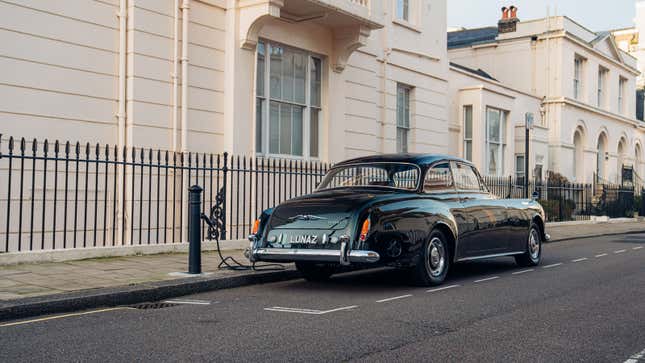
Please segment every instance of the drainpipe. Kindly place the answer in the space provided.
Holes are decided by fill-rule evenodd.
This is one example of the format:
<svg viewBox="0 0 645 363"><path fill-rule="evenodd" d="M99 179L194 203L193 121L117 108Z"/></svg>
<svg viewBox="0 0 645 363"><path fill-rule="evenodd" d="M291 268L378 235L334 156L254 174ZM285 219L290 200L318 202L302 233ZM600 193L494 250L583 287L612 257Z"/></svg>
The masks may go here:
<svg viewBox="0 0 645 363"><path fill-rule="evenodd" d="M385 152L385 147L386 143L385 138L386 137L385 132L386 128L385 125L387 121L387 96L386 92L387 82L387 68L389 60L390 55L392 51L388 46L388 27L382 28L381 44L383 52L383 58L381 66L381 80L380 84L381 92L381 125L380 129L381 141L381 145L380 149L381 153Z"/></svg>
<svg viewBox="0 0 645 363"><path fill-rule="evenodd" d="M172 75L173 93L172 116L172 151L177 153L178 149L177 141L178 121L179 90L178 88L179 68L179 0L174 0L174 31L173 62L173 71Z"/></svg>
<svg viewBox="0 0 645 363"><path fill-rule="evenodd" d="M188 110L188 38L189 8L189 0L183 0L182 5L182 33L181 80L181 151L185 158L188 151L187 142ZM188 208L187 210L188 184L187 173L184 173L184 176L182 180L182 193L184 202L182 206L183 210L183 215L182 222L184 226L182 240L187 240L187 228Z"/></svg>
<svg viewBox="0 0 645 363"><path fill-rule="evenodd" d="M119 37L118 80L118 89L117 140L118 154L122 155L123 149L126 144L126 86L127 82L126 78L127 44L127 0L120 0L120 6L117 15L119 19ZM119 220L125 219L125 209L123 193L117 193L119 211L118 209ZM126 244L121 238L122 234L122 223L118 223L117 226L111 226L118 229L117 235L119 239L118 244ZM118 176L118 191L123 190L123 177L124 169L121 169Z"/></svg>

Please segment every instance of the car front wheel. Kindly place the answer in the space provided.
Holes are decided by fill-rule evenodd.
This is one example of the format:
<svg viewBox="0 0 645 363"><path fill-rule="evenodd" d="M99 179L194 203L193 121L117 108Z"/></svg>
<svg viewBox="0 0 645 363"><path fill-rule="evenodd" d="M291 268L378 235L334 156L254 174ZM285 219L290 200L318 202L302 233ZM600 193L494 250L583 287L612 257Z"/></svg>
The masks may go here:
<svg viewBox="0 0 645 363"><path fill-rule="evenodd" d="M431 234L429 239L424 243L423 248L419 256L416 264L412 271L414 281L417 285L426 286L439 285L444 281L448 272L450 264L450 255L447 240L443 233L438 230L434 230Z"/></svg>
<svg viewBox="0 0 645 363"><path fill-rule="evenodd" d="M534 222L531 226L527 240L526 247L526 252L522 254L515 257L516 263L521 266L526 267L532 266L536 266L540 263L541 257L541 246L542 248L541 234L538 226Z"/></svg>

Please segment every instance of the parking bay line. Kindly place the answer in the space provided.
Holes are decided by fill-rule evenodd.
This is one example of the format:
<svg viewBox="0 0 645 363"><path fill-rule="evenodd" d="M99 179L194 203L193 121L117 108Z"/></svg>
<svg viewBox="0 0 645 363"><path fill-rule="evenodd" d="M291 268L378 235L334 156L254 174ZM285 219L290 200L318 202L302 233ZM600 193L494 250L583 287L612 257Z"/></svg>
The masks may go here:
<svg viewBox="0 0 645 363"><path fill-rule="evenodd" d="M389 298L378 300L377 299L376 303L380 303L387 302L400 299L407 298L412 296L414 295L408 294L407 295L403 295Z"/></svg>
<svg viewBox="0 0 645 363"><path fill-rule="evenodd" d="M626 250L624 249L620 249L622 250L618 250L614 251L614 254L617 254L626 252Z"/></svg>
<svg viewBox="0 0 645 363"><path fill-rule="evenodd" d="M607 256L607 253L601 253L603 254L599 254L595 256L597 258Z"/></svg>
<svg viewBox="0 0 645 363"><path fill-rule="evenodd" d="M534 271L534 269L528 269L524 270L518 271L512 273L512 275L517 275L525 273Z"/></svg>
<svg viewBox="0 0 645 363"><path fill-rule="evenodd" d="M168 300L164 301L164 303L175 304L196 305L210 305L211 303L210 301L202 300L191 300L175 299L173 300Z"/></svg>
<svg viewBox="0 0 645 363"><path fill-rule="evenodd" d="M585 257L581 257L583 258L578 258L571 261L574 262L579 262L584 261L589 259Z"/></svg>
<svg viewBox="0 0 645 363"><path fill-rule="evenodd" d="M639 246L631 248L634 250L638 250L643 248L643 246Z"/></svg>
<svg viewBox="0 0 645 363"><path fill-rule="evenodd" d="M72 313L47 317L8 323L0 324L0 327L7 327L27 324L41 322L58 319L80 316L112 311L121 310L131 310L136 308L128 307L116 307L112 308L108 308L96 310L82 312L76 313Z"/></svg>
<svg viewBox="0 0 645 363"><path fill-rule="evenodd" d="M459 287L460 285L458 284L454 284L456 285L452 285L441 287L428 290L426 292L430 293L432 292L436 292L449 289Z"/></svg>
<svg viewBox="0 0 645 363"><path fill-rule="evenodd" d="M556 267L561 265L564 263L556 263L552 264L544 266L542 267L545 269Z"/></svg>
<svg viewBox="0 0 645 363"><path fill-rule="evenodd" d="M299 308L279 307L277 306L268 308L264 308L265 311L271 311L292 313L314 315L322 315L334 312L352 309L359 307L356 305L352 306L348 306L327 310L303 309Z"/></svg>
<svg viewBox="0 0 645 363"><path fill-rule="evenodd" d="M499 276L494 276L486 278L483 279L475 280L474 283L478 283L487 281L494 280L499 278Z"/></svg>

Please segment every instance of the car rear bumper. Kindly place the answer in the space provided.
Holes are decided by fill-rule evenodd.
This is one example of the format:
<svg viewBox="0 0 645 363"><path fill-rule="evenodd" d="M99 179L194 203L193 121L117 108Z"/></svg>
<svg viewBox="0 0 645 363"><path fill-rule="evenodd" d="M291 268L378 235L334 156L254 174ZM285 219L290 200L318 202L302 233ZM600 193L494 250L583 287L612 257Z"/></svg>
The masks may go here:
<svg viewBox="0 0 645 363"><path fill-rule="evenodd" d="M257 261L278 262L291 262L302 261L319 262L342 263L341 258L342 254L341 250L307 249L294 249L272 248L257 248L252 251L253 260ZM352 250L347 252L347 258L350 263L377 263L381 258L377 252L365 250Z"/></svg>

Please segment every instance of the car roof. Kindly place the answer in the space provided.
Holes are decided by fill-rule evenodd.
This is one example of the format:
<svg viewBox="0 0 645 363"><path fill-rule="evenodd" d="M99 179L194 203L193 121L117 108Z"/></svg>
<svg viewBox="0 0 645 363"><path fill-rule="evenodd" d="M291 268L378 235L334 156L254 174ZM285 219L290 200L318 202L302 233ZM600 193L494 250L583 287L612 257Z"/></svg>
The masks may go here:
<svg viewBox="0 0 645 363"><path fill-rule="evenodd" d="M382 154L360 157L347 160L335 164L334 166L340 166L350 164L377 162L401 162L410 163L418 165L427 165L441 160L452 161L458 161L472 165L472 163L468 161L458 157L442 154L407 153L395 153L391 154Z"/></svg>

